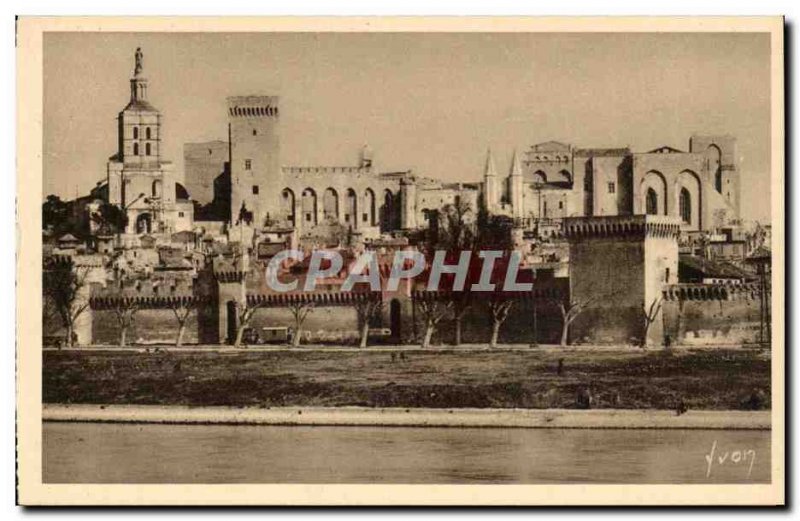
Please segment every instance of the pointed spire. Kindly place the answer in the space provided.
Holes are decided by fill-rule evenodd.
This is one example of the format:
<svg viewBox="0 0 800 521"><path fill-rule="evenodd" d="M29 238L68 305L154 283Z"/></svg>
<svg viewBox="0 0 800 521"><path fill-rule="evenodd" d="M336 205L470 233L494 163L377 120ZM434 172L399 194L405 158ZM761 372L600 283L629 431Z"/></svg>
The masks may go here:
<svg viewBox="0 0 800 521"><path fill-rule="evenodd" d="M487 156L484 173L484 177L497 176L492 152L490 147L487 150Z"/></svg>
<svg viewBox="0 0 800 521"><path fill-rule="evenodd" d="M137 46L135 53L135 61L134 74L130 81L131 91L131 102L145 102L147 98L147 81L143 74L143 54L141 48Z"/></svg>
<svg viewBox="0 0 800 521"><path fill-rule="evenodd" d="M510 173L511 176L522 176L522 170L517 151L515 149L513 156Z"/></svg>

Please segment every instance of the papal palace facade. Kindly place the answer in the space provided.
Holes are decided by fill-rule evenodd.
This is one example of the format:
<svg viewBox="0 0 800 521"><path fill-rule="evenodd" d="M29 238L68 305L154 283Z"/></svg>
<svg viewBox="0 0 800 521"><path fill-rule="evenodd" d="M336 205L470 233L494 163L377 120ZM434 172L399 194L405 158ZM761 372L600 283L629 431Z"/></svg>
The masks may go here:
<svg viewBox="0 0 800 521"><path fill-rule="evenodd" d="M692 135L685 150L665 146L643 153L624 148L583 148L556 141L540 143L514 154L509 172L497 172L492 151L488 152L481 181L443 182L410 171L384 172L378 168L372 149L365 145L352 165L293 166L285 164L281 153L281 108L279 96L254 95L229 97L218 109L228 111L227 139L184 145L184 171L181 176L163 156L162 114L149 101L149 86L143 70L141 55L137 49L136 68L130 81L131 99L117 117L118 149L108 162L106 177L93 192L96 198L121 206L129 214L128 234L171 232L207 227L202 223L246 224L256 230L274 227L293 230L301 238L337 225L366 240L426 226L431 213L459 200L476 209L482 205L489 213L509 216L520 226L546 236L559 231L564 217L652 214L679 217L684 231L712 230L740 219L740 175L735 137Z"/></svg>

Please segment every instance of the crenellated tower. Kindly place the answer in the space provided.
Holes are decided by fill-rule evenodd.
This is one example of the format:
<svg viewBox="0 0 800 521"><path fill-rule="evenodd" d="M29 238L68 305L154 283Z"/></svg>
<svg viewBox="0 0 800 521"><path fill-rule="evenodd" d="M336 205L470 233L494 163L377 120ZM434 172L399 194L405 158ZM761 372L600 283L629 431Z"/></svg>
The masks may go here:
<svg viewBox="0 0 800 521"><path fill-rule="evenodd" d="M227 99L228 104L231 186L231 210L230 223L235 224L242 222L257 227L263 226L268 217L275 220L280 214L280 202L282 183L280 161L279 116L279 97L254 95L231 97Z"/></svg>

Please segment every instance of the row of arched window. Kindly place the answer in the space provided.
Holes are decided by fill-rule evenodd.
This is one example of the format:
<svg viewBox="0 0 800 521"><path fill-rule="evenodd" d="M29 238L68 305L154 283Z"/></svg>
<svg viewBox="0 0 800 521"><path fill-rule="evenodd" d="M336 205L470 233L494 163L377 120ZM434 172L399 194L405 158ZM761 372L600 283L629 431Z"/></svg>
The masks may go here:
<svg viewBox="0 0 800 521"><path fill-rule="evenodd" d="M321 200L322 217L323 221L336 222L354 227L365 226L380 226L385 229L390 229L393 217L394 197L390 190L385 190L382 206L378 209L375 191L368 187L360 196L353 188L347 189L342 200L343 205L340 209L340 195L334 188L330 187L324 190ZM319 206L320 202L317 192L312 188L308 187L302 190L299 207L301 224L313 226L319 224ZM285 188L282 192L282 215L290 222L297 224L297 207L295 193L289 188Z"/></svg>
<svg viewBox="0 0 800 521"><path fill-rule="evenodd" d="M543 184L548 183L548 179L546 173L541 170L536 170L532 175L532 182L536 184ZM551 179L550 182L561 182L572 183L572 177L569 171L565 170L562 170L558 172L556 179Z"/></svg>
<svg viewBox="0 0 800 521"><path fill-rule="evenodd" d="M684 223L692 223L692 206L691 193L685 187L680 189L679 198L679 215ZM659 215L659 204L657 192L652 188L648 188L645 197L645 210L648 215ZM666 215L666 206L664 212Z"/></svg>
<svg viewBox="0 0 800 521"><path fill-rule="evenodd" d="M144 155L149 156L150 156L152 151L150 143L145 143L144 151ZM140 150L139 143L134 143L133 146L133 155L137 156L140 155Z"/></svg>
<svg viewBox="0 0 800 521"><path fill-rule="evenodd" d="M152 138L151 135L151 127L145 127L144 138L148 140ZM133 139L139 139L139 127L133 127Z"/></svg>

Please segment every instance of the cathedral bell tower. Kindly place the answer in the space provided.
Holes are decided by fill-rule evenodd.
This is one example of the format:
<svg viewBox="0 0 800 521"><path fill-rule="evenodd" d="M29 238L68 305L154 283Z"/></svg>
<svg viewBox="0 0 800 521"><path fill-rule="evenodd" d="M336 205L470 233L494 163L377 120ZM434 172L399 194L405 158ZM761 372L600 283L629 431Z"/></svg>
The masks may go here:
<svg viewBox="0 0 800 521"><path fill-rule="evenodd" d="M162 122L160 112L148 102L148 82L144 75L142 49L136 48L133 75L130 79L130 98L127 104L117 115L118 148L107 164L108 192L108 202L119 206L126 210L128 218L126 233L142 234L146 233L171 232L180 227L186 227L191 220L185 207L176 208L177 193L172 163L162 160Z"/></svg>
<svg viewBox="0 0 800 521"><path fill-rule="evenodd" d="M158 110L147 101L148 87L148 82L143 73L143 55L141 48L137 48L135 55L135 64L133 76L130 80L130 99L128 105L118 114L118 156L126 165L149 166L157 167L161 158L161 116Z"/></svg>

